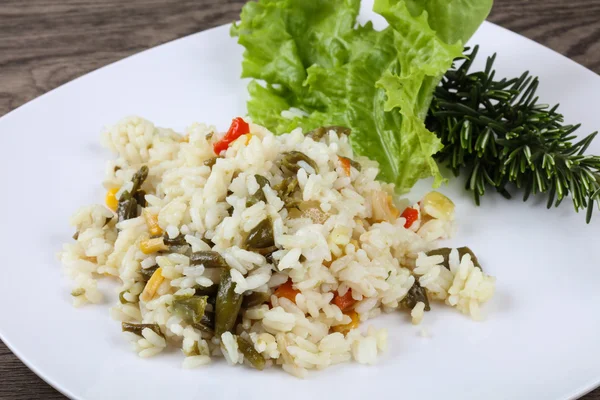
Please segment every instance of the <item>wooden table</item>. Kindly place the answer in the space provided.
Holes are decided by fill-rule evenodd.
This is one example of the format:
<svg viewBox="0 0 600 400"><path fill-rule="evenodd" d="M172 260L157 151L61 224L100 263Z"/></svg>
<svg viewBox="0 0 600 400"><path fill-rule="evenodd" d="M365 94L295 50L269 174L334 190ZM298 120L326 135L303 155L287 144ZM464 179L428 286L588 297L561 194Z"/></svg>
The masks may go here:
<svg viewBox="0 0 600 400"><path fill-rule="evenodd" d="M183 36L236 20L244 0L101 0L1 0L0 5L0 116L48 91L88 72L132 54ZM600 0L497 0L490 20L543 44L571 58L600 74ZM41 380L24 365L0 341L0 399L65 399L62 395ZM600 388L582 398L586 400L600 400Z"/></svg>

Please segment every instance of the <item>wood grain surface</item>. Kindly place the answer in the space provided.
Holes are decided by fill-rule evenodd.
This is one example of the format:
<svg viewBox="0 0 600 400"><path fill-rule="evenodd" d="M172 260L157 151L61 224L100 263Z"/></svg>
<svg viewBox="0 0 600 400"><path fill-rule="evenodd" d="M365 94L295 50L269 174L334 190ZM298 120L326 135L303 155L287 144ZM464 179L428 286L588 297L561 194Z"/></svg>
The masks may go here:
<svg viewBox="0 0 600 400"><path fill-rule="evenodd" d="M0 0L0 116L50 90L86 73L135 53L186 35L236 20L244 0L235 0ZM490 20L547 46L600 74L600 0L497 0ZM23 364L0 341L0 399L63 399L66 398L41 380ZM581 398L587 400L600 400L600 389Z"/></svg>

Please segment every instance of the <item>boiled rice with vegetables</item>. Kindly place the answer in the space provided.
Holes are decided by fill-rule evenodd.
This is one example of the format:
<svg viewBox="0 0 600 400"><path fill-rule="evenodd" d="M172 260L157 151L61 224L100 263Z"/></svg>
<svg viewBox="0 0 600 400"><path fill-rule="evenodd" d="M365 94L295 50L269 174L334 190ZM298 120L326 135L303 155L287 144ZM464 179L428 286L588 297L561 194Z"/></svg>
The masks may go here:
<svg viewBox="0 0 600 400"><path fill-rule="evenodd" d="M452 250L445 256L428 252L437 248L437 240L448 238L453 230L454 204L436 191L410 207L401 206L389 184L377 181L377 163L353 154L346 129L331 126L305 136L299 129L277 137L263 127L237 118L226 136L203 124L194 124L182 135L133 116L104 131L103 144L118 155L106 167L106 205L83 206L70 220L77 233L59 255L74 284L72 297L75 306L102 301L96 280L103 275L119 279L122 284L112 300L111 316L119 322L140 357L154 356L168 346L180 347L185 356L183 366L188 369L208 364L212 357L223 357L231 364L246 364L259 369L279 365L287 372L302 378L309 371L352 360L371 365L387 346L387 332L365 323L382 312L403 311L419 324L432 301L443 302L474 318L481 318L480 305L492 297L495 280L483 272L474 255Z"/></svg>

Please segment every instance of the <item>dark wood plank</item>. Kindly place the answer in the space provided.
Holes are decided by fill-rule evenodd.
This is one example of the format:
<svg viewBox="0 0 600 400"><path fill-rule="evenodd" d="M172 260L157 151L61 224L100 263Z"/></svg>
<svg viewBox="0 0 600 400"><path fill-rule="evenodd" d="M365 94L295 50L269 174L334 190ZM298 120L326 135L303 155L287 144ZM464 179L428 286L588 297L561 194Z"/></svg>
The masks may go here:
<svg viewBox="0 0 600 400"><path fill-rule="evenodd" d="M36 97L81 75L130 55L165 42L237 19L243 0L130 0L126 2L119 0L1 0L0 5L0 116ZM600 74L600 0L497 0L490 20L543 44L571 58ZM62 395L41 380L23 364L0 341L0 399L65 399ZM600 400L600 390L596 390L581 399Z"/></svg>
<svg viewBox="0 0 600 400"><path fill-rule="evenodd" d="M135 0L124 2L120 0L95 1L91 0L3 0L0 5L0 108L1 115L38 96L79 76L127 56L168 41L235 20L244 1L227 0Z"/></svg>
<svg viewBox="0 0 600 400"><path fill-rule="evenodd" d="M600 74L600 0L574 0L570 1L554 0L506 0L497 1L489 20L553 49L594 71Z"/></svg>

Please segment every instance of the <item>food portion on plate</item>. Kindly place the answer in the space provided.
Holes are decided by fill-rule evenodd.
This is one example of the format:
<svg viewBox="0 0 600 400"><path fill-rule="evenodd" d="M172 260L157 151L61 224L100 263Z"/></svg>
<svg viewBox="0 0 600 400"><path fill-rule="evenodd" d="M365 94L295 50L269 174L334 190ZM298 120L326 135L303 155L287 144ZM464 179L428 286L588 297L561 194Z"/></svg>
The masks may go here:
<svg viewBox="0 0 600 400"><path fill-rule="evenodd" d="M571 194L576 211L586 207L588 223L600 195L600 157L583 155L595 134L573 144L575 126L562 125L563 116L539 103L534 95L538 82L525 74L519 78L495 80L491 57L484 72L469 72L477 47L463 61L463 46L488 14L492 1L471 0L449 5L446 1L375 0L374 8L390 25L382 30L356 23L360 1L263 0L247 3L231 32L245 48L242 77L253 78L249 86L248 118L235 118L227 134L202 124L194 124L183 134L158 127L140 117L130 117L104 131L103 142L118 157L107 164L105 205L84 206L72 218L76 241L65 245L60 257L75 285L72 295L75 306L102 301L96 278L102 275L117 278L122 285L111 310L141 357L156 355L169 345L182 348L185 368L208 364L213 356L224 356L230 364L246 363L260 370L276 364L295 376L350 360L371 365L386 347L387 331L366 326L365 322L383 312L403 312L417 325L435 303L444 303L475 319L481 319L480 306L493 296L495 284L469 247L447 248L438 243L453 233L454 203L440 192L432 191L414 204L398 198L422 178L433 178L434 190L444 182L438 163L450 166L456 174L466 171L477 202L488 186L507 196L511 185L523 189L524 194L549 193L548 208Z"/></svg>
<svg viewBox="0 0 600 400"><path fill-rule="evenodd" d="M430 192L414 205L400 203L394 195L393 186L376 180L379 170L376 162L355 155L349 143L350 130L339 127L323 127L303 135L301 128L277 137L264 127L236 118L225 136L202 124L193 124L183 135L157 127L142 118L131 117L104 131L103 143L119 156L108 162L104 184L107 191L106 204L83 207L70 220L77 231L74 242L66 244L60 257L76 286L72 293L75 305L100 302L102 296L97 287L96 275L116 277L122 284L110 314L121 323L141 357L154 356L170 344L182 348L187 368L209 363L211 357L224 355L231 364L246 362L259 369L278 364L289 373L303 377L308 370L351 360L371 364L386 345L387 332L383 329L360 329L367 320L385 312L404 311L416 325L435 302L445 303L474 318L480 318L479 306L493 296L495 280L484 273L470 249L439 249L437 242L453 233L454 203L440 192Z"/></svg>

